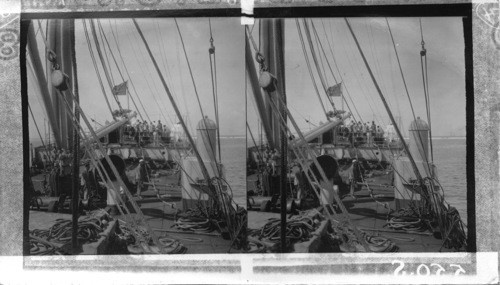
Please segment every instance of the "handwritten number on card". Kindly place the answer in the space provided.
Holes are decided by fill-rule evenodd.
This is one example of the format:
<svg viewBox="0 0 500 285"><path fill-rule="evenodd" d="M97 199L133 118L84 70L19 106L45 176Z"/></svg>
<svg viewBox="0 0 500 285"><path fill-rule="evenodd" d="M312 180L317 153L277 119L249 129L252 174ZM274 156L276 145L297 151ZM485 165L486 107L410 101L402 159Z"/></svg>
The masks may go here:
<svg viewBox="0 0 500 285"><path fill-rule="evenodd" d="M432 274L439 275L443 272L446 272L446 269L442 265L435 263L430 264L430 266L425 264L421 264L416 268L416 272L411 272L407 273L407 271L402 269L406 268L405 267L405 262L398 260L392 261L392 265L399 264L394 270L394 276L403 275L411 275L428 276ZM455 270L454 275L466 274L466 272L461 265L455 264L449 264L449 268ZM431 270L431 268L437 268L436 271Z"/></svg>
<svg viewBox="0 0 500 285"><path fill-rule="evenodd" d="M439 264L433 263L432 262L431 267L434 266L438 267L438 270L436 271L436 275L441 275L441 271L442 272L446 270Z"/></svg>
<svg viewBox="0 0 500 285"><path fill-rule="evenodd" d="M466 273L466 272L460 265L452 264L451 263L450 267L455 267L459 269L455 272L455 275L460 275L460 273Z"/></svg>
<svg viewBox="0 0 500 285"><path fill-rule="evenodd" d="M391 263L394 265L395 263L399 263L400 265L395 269L394 274L394 275L398 275L404 267L405 263L404 265L404 262L397 260L395 260Z"/></svg>

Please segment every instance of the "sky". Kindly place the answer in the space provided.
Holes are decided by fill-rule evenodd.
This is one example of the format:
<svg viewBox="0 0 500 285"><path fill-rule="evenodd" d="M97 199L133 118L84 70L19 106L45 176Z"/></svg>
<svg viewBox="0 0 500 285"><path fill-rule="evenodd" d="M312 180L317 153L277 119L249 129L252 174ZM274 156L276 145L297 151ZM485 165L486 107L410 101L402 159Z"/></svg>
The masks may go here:
<svg viewBox="0 0 500 285"><path fill-rule="evenodd" d="M464 43L462 19L458 17L421 18L423 34L427 56L431 120L433 136L465 136L465 76ZM377 125L385 126L390 123L389 117L377 92L351 35L343 18L314 18L313 22L327 57L326 60L321 50L316 50L317 57L321 57L320 67L325 69L327 85L332 86L336 83L327 65L328 61L338 82L342 76L343 92L357 119L366 122L375 121ZM349 21L393 114L400 123L405 134L413 118L385 18L351 18ZM289 109L302 131L307 131L326 119L310 78L297 29L295 19L285 19L285 64L287 103ZM420 60L421 38L419 18L388 18L413 106L416 114L427 122ZM253 96L249 88L248 97L248 121L254 134L258 131L258 118ZM318 87L324 103L329 104L315 68L301 19L299 19L306 47ZM258 20L251 34L258 44ZM341 107L340 97L334 99L335 107ZM311 30L315 48L319 46ZM336 70L335 63L341 73Z"/></svg>
<svg viewBox="0 0 500 285"><path fill-rule="evenodd" d="M462 19L458 17L421 18L424 39L427 52L432 125L433 136L465 135L465 79L464 46ZM335 81L327 66L328 61L338 81L342 77L344 93L357 119L361 118L365 122L374 120L378 124L384 126L389 123L389 119L345 23L343 18L320 19L315 17L314 23L327 57L317 50L317 54L324 67L328 86L334 85ZM245 136L245 88L244 31L239 18L211 18L211 23L216 55L220 121L221 136ZM144 46L133 24L131 19L100 19L101 24L122 72L133 84L152 121L160 120L170 126L178 121ZM385 18L352 18L350 22L394 115L401 121L404 132L412 120L410 106L401 77ZM192 129L202 117L197 101L178 33L173 19L137 19L179 107ZM310 78L294 19L285 19L285 59L287 99L289 108L301 129L305 131L326 120ZM419 18L388 18L390 24L411 98L416 114L426 120L425 102L423 93L420 60L421 40ZM183 18L178 20L204 113L214 120L214 109L208 52L210 35L209 18ZM90 56L81 20L76 20L76 48L81 105L86 115L100 123L111 120ZM33 80L28 72L29 101L42 134L45 115L39 95L33 87ZM248 89L248 122L256 135L258 121L250 87ZM122 82L111 56L106 48L115 85ZM36 28L39 51L43 55L44 45L40 31ZM328 103L315 70L314 72L323 102ZM38 137L30 116L30 138ZM108 86L106 92L113 109L117 108ZM118 50L123 57L131 78L125 74ZM253 28L253 37L258 41L259 20ZM127 106L127 100L124 95L121 100L123 108ZM340 98L333 98L337 107L341 106ZM134 89L129 83L129 89L135 97Z"/></svg>
<svg viewBox="0 0 500 285"><path fill-rule="evenodd" d="M152 121L160 120L170 126L179 121L170 102L144 45L131 19L99 19L125 80L129 80L129 88L133 97L136 94L130 82L134 85L138 95ZM211 18L210 21L215 48L220 125L221 136L245 136L244 59L244 31L238 18ZM137 20L154 55L170 90L183 116L193 130L202 116L196 97L180 38L173 18L146 19ZM177 19L193 74L204 115L215 121L210 65L208 53L210 34L209 18L183 18ZM84 31L82 20L76 20L75 29L79 89L81 106L87 117L95 120L101 124L112 119L101 90L92 62ZM29 101L43 137L44 130L43 126L46 116L41 104L41 98L34 87L34 82L30 72L28 72ZM104 39L100 44L102 49L106 51L114 84L120 84L122 80ZM93 49L106 90L107 95L113 110L118 109L105 78L94 43L92 39ZM35 20L39 53L44 56L44 42ZM123 108L135 109L131 100L127 103L127 96L119 96ZM30 115L30 117L30 138L39 138ZM130 76L128 77L120 57L120 52ZM137 97L134 98L141 111L145 117ZM45 29L45 21L41 21L41 26Z"/></svg>

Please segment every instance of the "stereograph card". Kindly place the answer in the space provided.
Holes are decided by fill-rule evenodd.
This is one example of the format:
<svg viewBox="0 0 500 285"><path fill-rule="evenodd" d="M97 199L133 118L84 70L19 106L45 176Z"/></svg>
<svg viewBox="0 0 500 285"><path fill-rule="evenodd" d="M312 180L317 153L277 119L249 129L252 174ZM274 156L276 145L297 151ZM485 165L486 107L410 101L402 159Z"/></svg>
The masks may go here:
<svg viewBox="0 0 500 285"><path fill-rule="evenodd" d="M0 210L1 283L86 283L107 281L114 283L197 283L482 284L499 283L500 104L498 79L500 71L500 3L492 1L438 1L228 0L9 0L0 2L0 127Z"/></svg>

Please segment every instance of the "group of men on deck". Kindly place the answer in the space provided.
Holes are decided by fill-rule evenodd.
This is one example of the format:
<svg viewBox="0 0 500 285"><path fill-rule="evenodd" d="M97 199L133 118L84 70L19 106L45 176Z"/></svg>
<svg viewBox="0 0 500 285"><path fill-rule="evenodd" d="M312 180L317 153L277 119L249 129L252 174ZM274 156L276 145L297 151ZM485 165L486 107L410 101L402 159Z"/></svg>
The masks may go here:
<svg viewBox="0 0 500 285"><path fill-rule="evenodd" d="M62 210L65 201L71 194L73 179L73 154L68 150L61 148L54 148L48 153L53 164L52 172L56 186L51 188L51 196L59 196L58 202L59 210ZM105 185L97 181L97 174L94 170L89 160L88 160L83 163L84 169L80 170L79 177L79 192L84 204L88 202L89 196L95 196L99 188L99 184ZM149 175L150 169L144 159L141 158L134 174L134 178L137 187L136 196L141 197L141 192L146 191L148 187L145 183L149 181Z"/></svg>
<svg viewBox="0 0 500 285"><path fill-rule="evenodd" d="M137 142L140 143L143 137L148 137L153 138L153 143L158 146L160 142L160 138L165 137L170 137L170 130L167 125L161 123L161 120L150 122L137 120L131 125L127 125L125 128L125 132L136 139Z"/></svg>
<svg viewBox="0 0 500 285"><path fill-rule="evenodd" d="M279 171L278 171L280 163L280 155L277 149L271 150L270 146L266 146L266 148L262 153L262 162L264 166L264 171L271 174L271 175L275 176L279 174Z"/></svg>
<svg viewBox="0 0 500 285"><path fill-rule="evenodd" d="M367 144L371 144L379 142L383 142L383 139L389 143L396 141L396 133L394 127L391 122L384 130L381 126L377 125L372 120L371 124L368 122L364 123L360 121L350 120L346 125L339 127L339 133L344 136L349 138L349 141L352 143L356 141L362 141Z"/></svg>

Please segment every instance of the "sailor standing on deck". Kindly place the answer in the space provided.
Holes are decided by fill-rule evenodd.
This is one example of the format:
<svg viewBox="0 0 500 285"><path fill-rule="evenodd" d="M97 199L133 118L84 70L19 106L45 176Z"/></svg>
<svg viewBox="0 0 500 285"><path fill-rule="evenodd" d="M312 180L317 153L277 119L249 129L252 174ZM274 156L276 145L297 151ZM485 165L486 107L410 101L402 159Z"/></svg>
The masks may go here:
<svg viewBox="0 0 500 285"><path fill-rule="evenodd" d="M355 191L359 191L361 187L356 183L361 180L361 175L359 163L356 159L353 159L350 171L349 172L349 179L350 191L348 195L355 200L356 198L354 194Z"/></svg>
<svg viewBox="0 0 500 285"><path fill-rule="evenodd" d="M89 193L91 193L96 190L95 189L96 183L90 170L90 162L89 161L85 162L85 168L81 174L80 175L80 185L83 192L83 203L86 204L88 200L89 196Z"/></svg>
<svg viewBox="0 0 500 285"><path fill-rule="evenodd" d="M152 127L153 129L153 135L154 145L157 146L158 146L159 142L158 137L159 137L159 133L161 129L161 125L158 120L158 123L153 125Z"/></svg>
<svg viewBox="0 0 500 285"><path fill-rule="evenodd" d="M390 123L386 128L385 133L386 139L388 142L389 143L393 142L395 139L395 129L392 123Z"/></svg>
<svg viewBox="0 0 500 285"><path fill-rule="evenodd" d="M370 127L370 131L372 139L372 141L369 143L373 143L374 139L373 138L377 137L376 136L376 132L377 132L375 123L374 122L373 120L372 123Z"/></svg>
<svg viewBox="0 0 500 285"><path fill-rule="evenodd" d="M67 196L70 194L71 188L71 184L72 162L72 155L65 150L63 150L59 157L59 175L60 195L58 203L60 211L62 209Z"/></svg>
<svg viewBox="0 0 500 285"><path fill-rule="evenodd" d="M272 172L274 176L278 174L277 169L279 165L279 162L280 156L277 149L276 148L272 154L271 158L271 162Z"/></svg>
<svg viewBox="0 0 500 285"><path fill-rule="evenodd" d="M136 196L140 199L142 199L141 192L147 191L148 185L145 185L145 182L148 182L148 175L147 166L144 160L145 159L140 159L139 164L139 165L136 170L136 176L135 176L137 184L137 191Z"/></svg>

